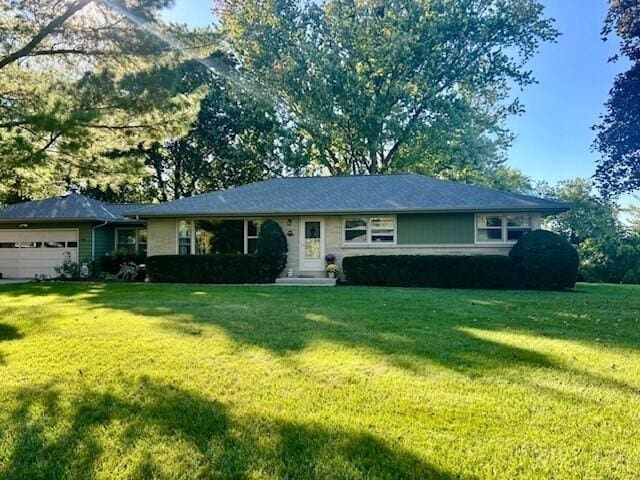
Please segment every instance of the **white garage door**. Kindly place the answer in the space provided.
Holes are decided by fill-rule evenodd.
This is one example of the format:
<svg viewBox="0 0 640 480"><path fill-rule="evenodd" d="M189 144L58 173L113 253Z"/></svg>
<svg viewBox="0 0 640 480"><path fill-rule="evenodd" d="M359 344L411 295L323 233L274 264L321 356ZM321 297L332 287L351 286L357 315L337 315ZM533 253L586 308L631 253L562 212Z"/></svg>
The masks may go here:
<svg viewBox="0 0 640 480"><path fill-rule="evenodd" d="M74 229L10 230L0 230L0 270L4 278L33 278L37 275L48 275L52 277L56 276L55 267L60 266L63 262L65 252L69 252L72 261L78 262L78 231Z"/></svg>

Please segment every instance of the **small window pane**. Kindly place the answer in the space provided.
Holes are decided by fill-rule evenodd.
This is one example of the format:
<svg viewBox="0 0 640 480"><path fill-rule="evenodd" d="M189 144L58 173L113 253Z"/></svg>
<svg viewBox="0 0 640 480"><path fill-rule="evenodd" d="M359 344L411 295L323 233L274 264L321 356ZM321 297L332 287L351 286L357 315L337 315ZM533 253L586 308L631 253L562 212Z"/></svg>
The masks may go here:
<svg viewBox="0 0 640 480"><path fill-rule="evenodd" d="M507 216L507 227L531 227L531 216L525 215L521 215L517 216Z"/></svg>
<svg viewBox="0 0 640 480"><path fill-rule="evenodd" d="M44 242L44 247L47 248L65 248L65 242Z"/></svg>
<svg viewBox="0 0 640 480"><path fill-rule="evenodd" d="M249 238L247 242L247 248L248 252L247 253L251 254L256 253L257 249L257 239L255 238Z"/></svg>
<svg viewBox="0 0 640 480"><path fill-rule="evenodd" d="M502 229L484 229L480 228L482 229L478 229L478 233L477 237L479 242L498 241L502 241Z"/></svg>
<svg viewBox="0 0 640 480"><path fill-rule="evenodd" d="M124 230L117 230L118 244L121 245L135 245L136 241L136 229L128 229Z"/></svg>
<svg viewBox="0 0 640 480"><path fill-rule="evenodd" d="M478 217L478 228L495 227L502 227L502 216L492 216L482 215Z"/></svg>
<svg viewBox="0 0 640 480"><path fill-rule="evenodd" d="M141 229L139 230L138 231L138 242L146 244L147 242L147 230L145 229Z"/></svg>
<svg viewBox="0 0 640 480"><path fill-rule="evenodd" d="M39 242L19 242L19 247L22 248L40 248L38 247L42 244ZM64 241L62 244L64 248Z"/></svg>
<svg viewBox="0 0 640 480"><path fill-rule="evenodd" d="M258 222L256 221L247 221L247 236L250 237L257 237L258 235Z"/></svg>
<svg viewBox="0 0 640 480"><path fill-rule="evenodd" d="M78 243L76 242L67 242L67 248L76 248L78 247Z"/></svg>
<svg viewBox="0 0 640 480"><path fill-rule="evenodd" d="M179 222L178 231L178 233L179 237L184 238L190 238L191 236L191 223L192 222L183 220Z"/></svg>
<svg viewBox="0 0 640 480"><path fill-rule="evenodd" d="M191 246L192 224L190 221L181 220L178 225L178 255L191 255Z"/></svg>
<svg viewBox="0 0 640 480"><path fill-rule="evenodd" d="M393 242L394 238L394 230L392 229L387 230L383 229L372 231L371 238L373 242Z"/></svg>
<svg viewBox="0 0 640 480"><path fill-rule="evenodd" d="M375 229L388 229L393 230L395 227L395 223L393 217L379 217L375 218L371 218L371 226L372 230Z"/></svg>
<svg viewBox="0 0 640 480"><path fill-rule="evenodd" d="M0 242L0 248L19 248L19 247L18 243L12 242Z"/></svg>
<svg viewBox="0 0 640 480"><path fill-rule="evenodd" d="M365 243L367 240L367 235L366 230L345 230L345 242L361 243Z"/></svg>
<svg viewBox="0 0 640 480"><path fill-rule="evenodd" d="M321 226L320 222L314 221L306 221L305 224L305 239L319 239L320 237Z"/></svg>
<svg viewBox="0 0 640 480"><path fill-rule="evenodd" d="M346 229L361 228L365 228L365 230L367 226L367 222L366 219L362 218L350 218L345 221L345 227Z"/></svg>

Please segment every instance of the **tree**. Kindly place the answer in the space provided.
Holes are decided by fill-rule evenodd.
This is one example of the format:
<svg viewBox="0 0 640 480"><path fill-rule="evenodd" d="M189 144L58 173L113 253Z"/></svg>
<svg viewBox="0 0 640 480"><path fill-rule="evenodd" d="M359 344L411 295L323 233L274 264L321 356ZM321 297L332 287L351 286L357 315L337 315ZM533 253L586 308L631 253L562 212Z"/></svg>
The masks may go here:
<svg viewBox="0 0 640 480"><path fill-rule="evenodd" d="M553 40L558 35L537 0L432 0L391 2L387 0L329 0L323 3L288 0L222 0L218 3L223 35L249 78L275 99L281 113L302 138L300 148L306 156L308 170L325 170L332 174L373 173L406 170L413 166L436 172L447 171L453 175L467 168L481 168L498 157L510 139L503 123L506 116L521 111L518 101L510 101L510 85L525 86L534 80L524 66L541 42ZM454 153L465 151L462 159Z"/></svg>
<svg viewBox="0 0 640 480"><path fill-rule="evenodd" d="M141 166L127 159L105 158L104 153L117 145L122 147L161 140L180 133L197 112L197 91L183 89L174 71L184 60L184 55L175 53L167 38L150 28L138 28L138 23L154 25L155 18L161 9L171 4L171 0L134 0L123 3L117 0L64 0L53 2L46 0L3 0L0 5L0 155L3 160L0 166L0 196L11 199L42 197L64 190L67 178L108 179L113 183L125 183L140 174ZM193 42L207 36L203 33L190 34L177 26L174 31Z"/></svg>
<svg viewBox="0 0 640 480"><path fill-rule="evenodd" d="M616 33L621 41L621 55L632 61L629 70L618 75L615 80L599 124L595 127L597 134L594 146L603 155L598 164L596 175L600 188L604 194L609 195L633 191L640 188L640 15L640 0L609 0L609 11L603 31L604 39ZM616 61L618 56L610 60Z"/></svg>
<svg viewBox="0 0 640 480"><path fill-rule="evenodd" d="M142 183L150 198L166 201L261 180L268 176L282 176L285 161L291 165L295 163L289 132L281 125L271 104L233 88L229 81L197 62L190 62L184 76L186 81L206 86L207 92L200 103L197 117L184 136L140 146L127 151L114 150L111 155L119 158L132 157L141 159L148 168Z"/></svg>
<svg viewBox="0 0 640 480"><path fill-rule="evenodd" d="M628 271L640 267L640 236L624 227L619 218L620 210L617 204L606 198L602 198L595 194L593 182L579 178L561 182L555 187L544 186L539 187L542 195L569 203L573 206L569 211L556 215L546 220L546 227L563 236L577 248L580 258L580 275L583 280L590 281L620 283Z"/></svg>

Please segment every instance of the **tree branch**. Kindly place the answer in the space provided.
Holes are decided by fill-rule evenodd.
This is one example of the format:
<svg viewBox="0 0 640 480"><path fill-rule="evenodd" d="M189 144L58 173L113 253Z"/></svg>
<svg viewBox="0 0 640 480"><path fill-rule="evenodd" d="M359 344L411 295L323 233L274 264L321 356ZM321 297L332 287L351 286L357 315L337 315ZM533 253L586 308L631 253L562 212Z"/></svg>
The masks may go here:
<svg viewBox="0 0 640 480"><path fill-rule="evenodd" d="M44 39L58 29L72 16L77 12L93 1L94 0L76 0L75 2L71 3L61 15L55 18L39 30L36 34L28 43L18 50L0 59L0 69L1 69L19 59L29 55Z"/></svg>

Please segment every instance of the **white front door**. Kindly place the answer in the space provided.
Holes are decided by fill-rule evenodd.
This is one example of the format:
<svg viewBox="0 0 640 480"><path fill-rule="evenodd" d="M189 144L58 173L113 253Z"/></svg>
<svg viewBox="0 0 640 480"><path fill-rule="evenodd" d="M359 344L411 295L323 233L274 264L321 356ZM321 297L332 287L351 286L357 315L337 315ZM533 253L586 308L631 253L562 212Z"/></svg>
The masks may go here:
<svg viewBox="0 0 640 480"><path fill-rule="evenodd" d="M0 270L4 278L33 278L37 274L44 274L54 277L56 274L55 267L62 265L65 252L69 253L72 261L78 262L78 231L74 229L37 229L30 230L26 229L16 230L0 229Z"/></svg>
<svg viewBox="0 0 640 480"><path fill-rule="evenodd" d="M323 270L323 262L325 246L324 245L325 229L323 217L304 217L300 219L300 271L319 271Z"/></svg>

